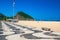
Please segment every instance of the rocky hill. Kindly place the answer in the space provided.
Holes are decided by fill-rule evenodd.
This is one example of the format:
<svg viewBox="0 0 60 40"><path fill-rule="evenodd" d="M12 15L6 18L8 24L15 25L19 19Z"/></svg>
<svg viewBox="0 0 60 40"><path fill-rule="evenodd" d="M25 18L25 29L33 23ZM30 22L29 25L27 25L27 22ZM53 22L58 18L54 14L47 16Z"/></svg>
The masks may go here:
<svg viewBox="0 0 60 40"><path fill-rule="evenodd" d="M22 20L33 20L35 19L31 16L21 11L17 13L14 17L15 19ZM13 19L13 17L8 17L4 15L1 13L0 14L0 20L6 20L6 18L9 19Z"/></svg>
<svg viewBox="0 0 60 40"><path fill-rule="evenodd" d="M34 20L34 18L27 14L23 12L18 12L15 17L16 19L21 20Z"/></svg>

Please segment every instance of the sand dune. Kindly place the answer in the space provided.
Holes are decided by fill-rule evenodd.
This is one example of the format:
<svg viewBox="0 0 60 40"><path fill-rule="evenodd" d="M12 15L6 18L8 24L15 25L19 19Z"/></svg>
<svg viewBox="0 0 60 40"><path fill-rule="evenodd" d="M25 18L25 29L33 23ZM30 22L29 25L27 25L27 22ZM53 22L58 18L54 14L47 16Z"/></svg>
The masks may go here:
<svg viewBox="0 0 60 40"><path fill-rule="evenodd" d="M41 29L42 27L51 28L51 30L58 32L60 32L60 22L52 21L18 21L16 24L25 26L30 27L35 27L37 29Z"/></svg>

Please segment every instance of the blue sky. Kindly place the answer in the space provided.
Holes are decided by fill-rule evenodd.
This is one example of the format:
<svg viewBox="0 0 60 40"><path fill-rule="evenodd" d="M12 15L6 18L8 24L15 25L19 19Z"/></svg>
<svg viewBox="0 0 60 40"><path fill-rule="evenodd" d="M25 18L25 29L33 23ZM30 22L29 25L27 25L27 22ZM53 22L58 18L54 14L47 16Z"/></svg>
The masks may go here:
<svg viewBox="0 0 60 40"><path fill-rule="evenodd" d="M22 11L25 12L25 13L30 15L37 20L60 20L60 0L15 0L14 14L15 16L18 11ZM0 13L1 11L4 15L8 16L12 16L13 15L12 12L12 0L0 0Z"/></svg>

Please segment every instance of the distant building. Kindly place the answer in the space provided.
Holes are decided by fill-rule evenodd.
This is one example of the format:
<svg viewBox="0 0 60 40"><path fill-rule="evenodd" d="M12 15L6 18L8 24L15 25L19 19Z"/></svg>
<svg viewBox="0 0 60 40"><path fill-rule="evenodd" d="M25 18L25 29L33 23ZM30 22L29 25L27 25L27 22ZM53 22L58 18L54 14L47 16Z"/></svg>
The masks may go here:
<svg viewBox="0 0 60 40"><path fill-rule="evenodd" d="M11 22L13 20L11 19L7 19L7 21Z"/></svg>
<svg viewBox="0 0 60 40"><path fill-rule="evenodd" d="M17 22L19 20L17 19L7 19L8 22Z"/></svg>
<svg viewBox="0 0 60 40"><path fill-rule="evenodd" d="M24 20L24 17L20 15L17 14L15 18L16 19L20 20Z"/></svg>

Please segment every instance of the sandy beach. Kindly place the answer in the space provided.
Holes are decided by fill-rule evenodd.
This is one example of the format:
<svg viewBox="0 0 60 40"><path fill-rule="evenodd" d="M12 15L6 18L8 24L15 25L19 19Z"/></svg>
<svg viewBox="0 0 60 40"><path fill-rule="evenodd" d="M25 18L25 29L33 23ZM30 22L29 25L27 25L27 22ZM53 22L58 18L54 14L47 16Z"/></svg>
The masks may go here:
<svg viewBox="0 0 60 40"><path fill-rule="evenodd" d="M58 32L60 32L60 22L52 21L19 21L16 23L15 24L24 26L29 27L34 27L36 29L41 29L43 27L49 28L53 31Z"/></svg>

